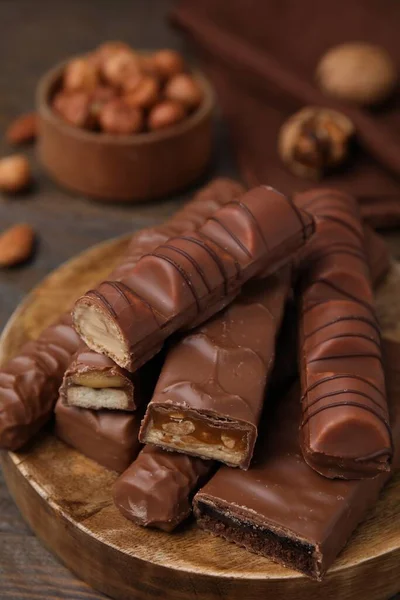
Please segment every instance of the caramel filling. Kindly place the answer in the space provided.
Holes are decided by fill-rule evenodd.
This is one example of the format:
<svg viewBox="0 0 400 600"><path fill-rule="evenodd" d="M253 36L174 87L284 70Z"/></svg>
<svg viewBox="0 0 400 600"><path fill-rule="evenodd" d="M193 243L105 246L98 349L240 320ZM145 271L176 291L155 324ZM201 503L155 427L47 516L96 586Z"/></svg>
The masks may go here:
<svg viewBox="0 0 400 600"><path fill-rule="evenodd" d="M145 441L174 449L192 453L208 458L225 461L230 464L237 465L245 458L249 447L248 430L235 428L225 419L218 420L208 416L200 417L195 413L178 409L169 411L163 408L153 408L151 414L151 421L148 426L145 435Z"/></svg>
<svg viewBox="0 0 400 600"><path fill-rule="evenodd" d="M85 373L78 373L71 375L70 380L73 384L92 388L96 389L111 388L123 388L126 384L124 378L117 375L108 375L103 372L96 372L92 371Z"/></svg>

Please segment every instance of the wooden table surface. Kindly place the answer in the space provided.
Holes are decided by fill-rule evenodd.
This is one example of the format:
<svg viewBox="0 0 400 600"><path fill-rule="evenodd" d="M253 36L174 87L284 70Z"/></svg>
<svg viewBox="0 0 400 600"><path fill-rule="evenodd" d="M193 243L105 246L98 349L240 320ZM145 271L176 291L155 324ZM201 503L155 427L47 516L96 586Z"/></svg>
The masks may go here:
<svg viewBox="0 0 400 600"><path fill-rule="evenodd" d="M0 21L2 28L0 46L2 61L0 72L0 127L2 132L13 117L33 107L35 87L39 77L56 63L70 55L89 50L106 39L123 39L136 47L149 48L174 47L186 53L183 41L168 26L166 17L172 2L168 0L71 0L64 2L48 0L0 0ZM18 222L27 222L33 225L38 234L38 248L34 259L29 264L0 273L0 331L4 326L13 310L29 290L58 265L86 248L111 237L120 235L162 220L173 212L182 201L190 196L194 188L181 195L142 205L130 206L102 205L65 193L46 177L34 157L34 148L26 151L33 160L36 186L31 193L14 198L0 197L0 230ZM23 522L6 488L0 472L0 600L11 599L87 600L105 598L79 581L46 550ZM213 164L203 182L217 174L232 176L237 174L226 131L221 121L216 119L216 145ZM400 259L400 237L394 232L387 236L394 253ZM11 149L2 142L1 156L11 153Z"/></svg>

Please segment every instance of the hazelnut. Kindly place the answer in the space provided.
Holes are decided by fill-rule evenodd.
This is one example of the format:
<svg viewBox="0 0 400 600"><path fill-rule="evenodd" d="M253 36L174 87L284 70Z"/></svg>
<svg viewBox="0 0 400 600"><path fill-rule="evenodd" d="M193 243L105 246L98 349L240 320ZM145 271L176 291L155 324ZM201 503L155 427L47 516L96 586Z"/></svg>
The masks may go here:
<svg viewBox="0 0 400 600"><path fill-rule="evenodd" d="M58 114L68 123L77 127L91 127L93 124L93 120L90 110L91 101L88 93L83 91L70 93L62 92L57 93L53 100L53 107Z"/></svg>
<svg viewBox="0 0 400 600"><path fill-rule="evenodd" d="M122 85L123 91L127 93L133 91L137 89L141 83L144 77L144 73L140 70L136 71L131 73L123 83Z"/></svg>
<svg viewBox="0 0 400 600"><path fill-rule="evenodd" d="M188 420L180 422L170 422L162 424L162 428L167 434L176 435L189 435L195 431L195 426L193 422Z"/></svg>
<svg viewBox="0 0 400 600"><path fill-rule="evenodd" d="M31 182L31 170L30 165L26 157L22 155L16 154L0 159L0 189L5 192L10 193L17 193L27 188Z"/></svg>
<svg viewBox="0 0 400 600"><path fill-rule="evenodd" d="M316 77L320 88L329 95L343 101L352 102L361 105L377 104L386 99L393 90L397 80L397 72L395 63L385 49L365 43L356 42L343 44L333 48L324 55L317 66Z"/></svg>
<svg viewBox="0 0 400 600"><path fill-rule="evenodd" d="M34 111L29 113L23 114L13 120L7 129L5 136L8 143L14 145L20 145L31 141L35 139L37 135L37 115Z"/></svg>
<svg viewBox="0 0 400 600"><path fill-rule="evenodd" d="M172 412L168 415L170 419L175 420L183 420L185 419L185 415L182 413L174 413Z"/></svg>
<svg viewBox="0 0 400 600"><path fill-rule="evenodd" d="M159 130L167 128L178 123L184 119L186 115L186 112L182 104L171 100L166 100L154 106L150 112L148 119L148 126L150 130Z"/></svg>
<svg viewBox="0 0 400 600"><path fill-rule="evenodd" d="M328 169L343 163L348 153L349 141L354 132L353 124L345 115L333 110L315 107L307 107L296 113L285 122L279 133L278 145L279 153L283 161L294 174L302 177L315 179L320 177Z"/></svg>
<svg viewBox="0 0 400 600"><path fill-rule="evenodd" d="M231 437L226 434L222 433L221 436L221 440L224 446L231 450L235 448L236 444L236 443L235 439Z"/></svg>
<svg viewBox="0 0 400 600"><path fill-rule="evenodd" d="M143 76L139 84L131 91L124 96L125 102L130 106L141 108L149 108L157 102L159 95L159 83L157 79L151 76Z"/></svg>
<svg viewBox="0 0 400 600"><path fill-rule="evenodd" d="M199 106L202 100L203 95L201 87L195 79L190 75L182 73L174 76L167 83L165 89L165 94L166 98L180 102L189 109L193 109Z"/></svg>
<svg viewBox="0 0 400 600"><path fill-rule="evenodd" d="M100 67L101 67L105 60L114 55L122 51L133 52L129 45L124 42L120 41L109 41L102 44L89 55L88 58L91 62Z"/></svg>
<svg viewBox="0 0 400 600"><path fill-rule="evenodd" d="M99 114L99 119L100 125L104 132L115 134L133 134L139 132L143 126L143 116L141 111L134 107L128 105L121 99L117 98L104 105Z"/></svg>
<svg viewBox="0 0 400 600"><path fill-rule="evenodd" d="M158 74L154 59L152 55L141 55L140 54L139 59L140 68L143 73L147 75L157 76Z"/></svg>
<svg viewBox="0 0 400 600"><path fill-rule="evenodd" d="M96 120L103 106L108 102L116 97L117 93L113 87L109 86L97 86L90 96L90 113Z"/></svg>
<svg viewBox="0 0 400 600"><path fill-rule="evenodd" d="M26 224L18 224L10 228L0 234L0 267L9 267L25 261L31 256L33 250L35 234L31 226Z"/></svg>
<svg viewBox="0 0 400 600"><path fill-rule="evenodd" d="M114 54L105 59L102 65L102 73L107 83L116 86L123 86L125 82L132 78L137 77L140 72L140 68L138 58L132 51L122 50Z"/></svg>
<svg viewBox="0 0 400 600"><path fill-rule="evenodd" d="M92 91L96 86L98 82L98 72L96 66L94 65L88 60L84 58L79 58L72 61L66 66L64 74L63 83L64 90L72 92L77 91Z"/></svg>
<svg viewBox="0 0 400 600"><path fill-rule="evenodd" d="M173 50L166 49L155 52L152 57L154 66L158 75L163 79L167 79L172 77L177 74L183 72L185 68L185 64L183 58L180 53Z"/></svg>

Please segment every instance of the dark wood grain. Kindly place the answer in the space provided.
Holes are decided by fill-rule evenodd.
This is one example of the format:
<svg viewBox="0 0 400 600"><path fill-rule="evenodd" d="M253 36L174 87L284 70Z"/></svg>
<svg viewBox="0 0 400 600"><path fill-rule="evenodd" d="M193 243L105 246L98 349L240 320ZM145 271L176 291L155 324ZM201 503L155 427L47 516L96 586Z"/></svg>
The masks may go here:
<svg viewBox="0 0 400 600"><path fill-rule="evenodd" d="M171 4L171 0L69 0L65 2L50 0L0 0L1 35L0 40L1 63L0 76L0 134L13 117L33 107L36 82L41 75L56 63L75 53L87 50L106 39L123 39L135 46L145 48L170 47L185 50L183 42L166 24L166 15ZM128 206L103 206L66 193L54 185L41 171L34 157L34 149L30 148L27 153L33 160L36 186L33 192L16 198L0 197L0 230L18 221L30 222L40 234L36 256L30 264L0 273L0 330L4 326L15 307L30 289L59 264L88 247L101 241L162 220L170 214L191 192L144 205ZM76 600L89 600L105 598L79 581L47 551L24 523L5 486L0 471L0 600ZM221 174L234 176L236 172L226 131L221 121L217 119L214 163L208 175ZM395 233L389 235L392 251L400 259L400 237ZM0 150L2 156L14 150L6 146L1 136Z"/></svg>

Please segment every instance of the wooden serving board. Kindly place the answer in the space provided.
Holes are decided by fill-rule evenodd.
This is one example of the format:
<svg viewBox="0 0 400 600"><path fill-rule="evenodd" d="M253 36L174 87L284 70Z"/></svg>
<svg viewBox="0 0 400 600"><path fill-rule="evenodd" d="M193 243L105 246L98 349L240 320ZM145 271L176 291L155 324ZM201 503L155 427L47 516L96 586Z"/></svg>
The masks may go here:
<svg viewBox="0 0 400 600"><path fill-rule="evenodd" d="M199 530L192 524L172 534L143 529L124 519L114 506L111 497L111 486L116 476L62 443L49 431L23 452L2 454L2 464L7 484L25 520L46 545L76 574L95 588L116 599L131 600L161 599L166 600L257 600L263 599L280 600L348 600L384 600L400 590L400 476L394 478L367 519L358 529L323 582L319 583ZM118 239L96 247L59 268L31 293L13 315L0 340L0 363L15 354L26 339L36 337L40 331L71 305L72 300L107 274L123 250L127 240ZM394 268L379 292L378 303L380 316L387 335L400 340L400 269Z"/></svg>

